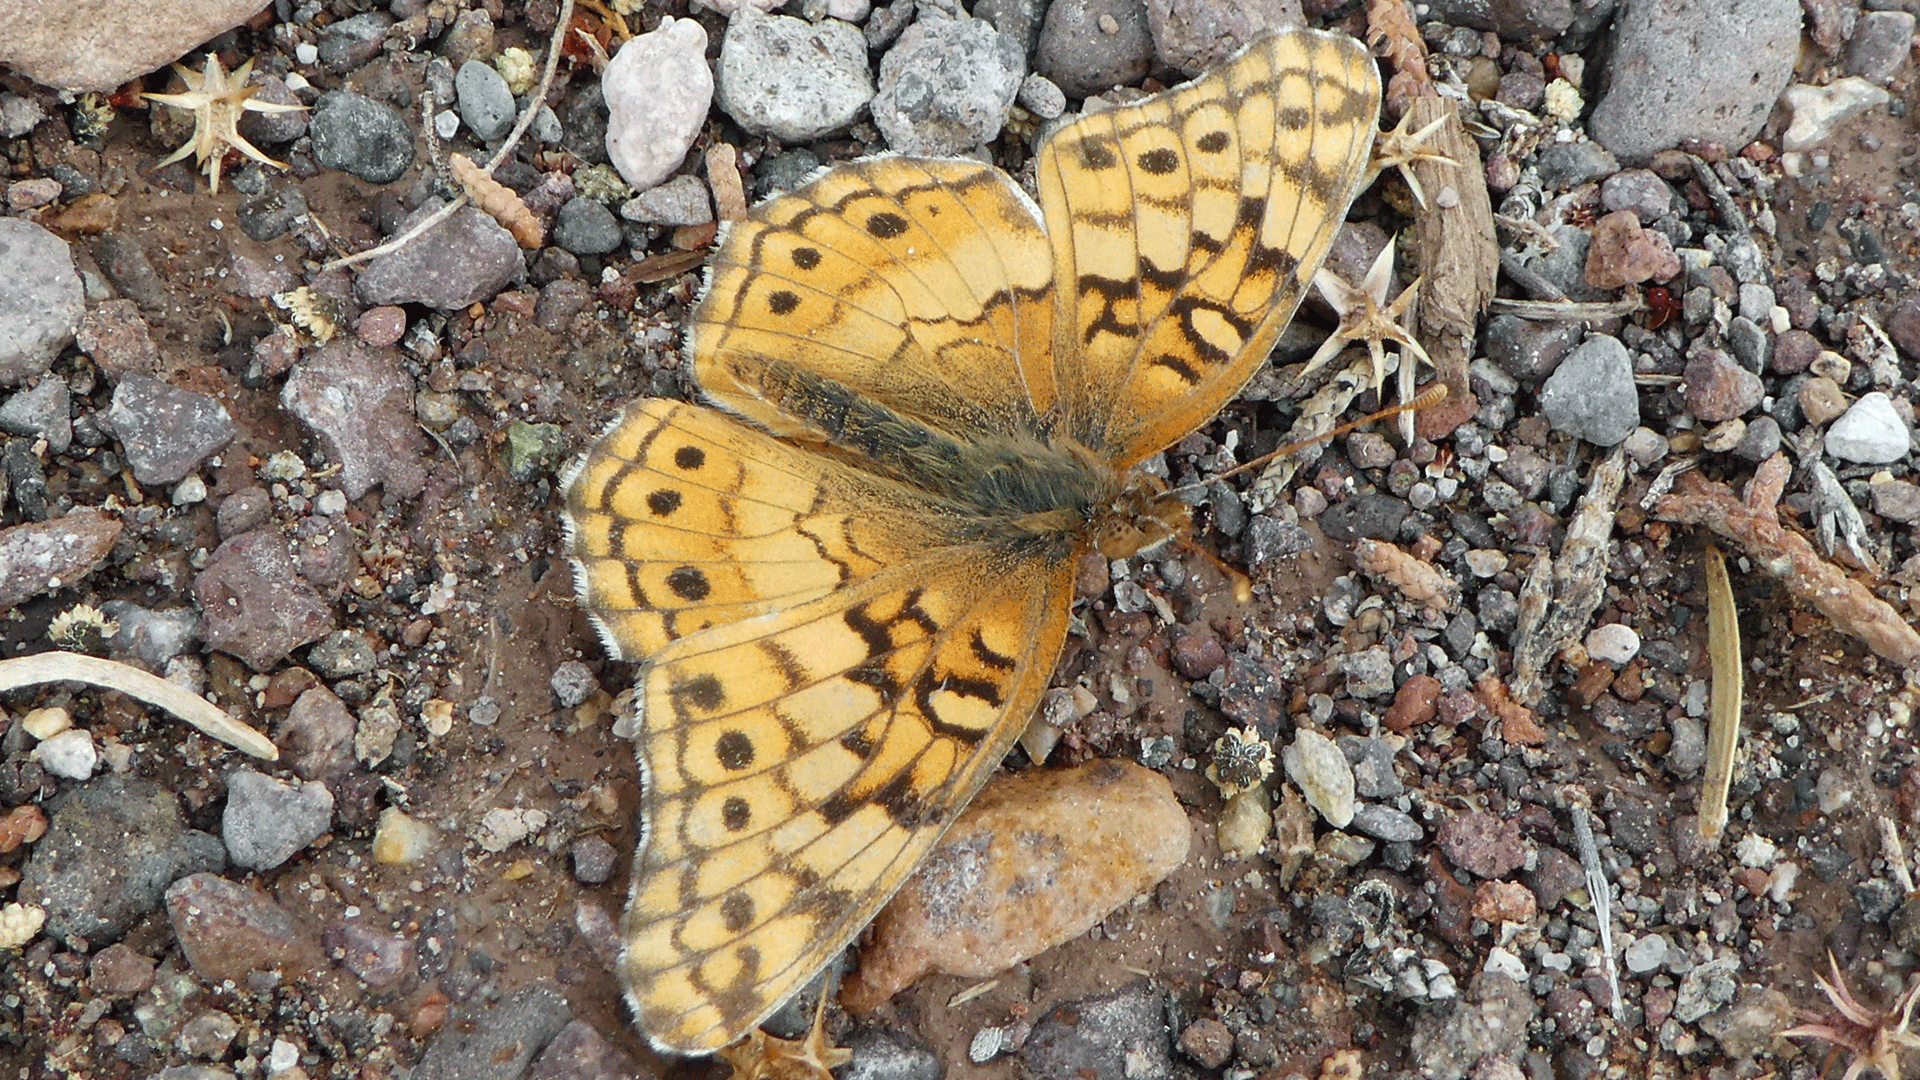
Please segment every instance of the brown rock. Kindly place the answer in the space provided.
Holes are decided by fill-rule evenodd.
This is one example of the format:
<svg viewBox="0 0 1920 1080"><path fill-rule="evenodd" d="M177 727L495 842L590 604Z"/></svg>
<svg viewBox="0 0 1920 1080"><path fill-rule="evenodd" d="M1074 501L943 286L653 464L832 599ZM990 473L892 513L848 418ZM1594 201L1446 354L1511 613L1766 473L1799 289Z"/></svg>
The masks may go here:
<svg viewBox="0 0 1920 1080"><path fill-rule="evenodd" d="M1807 380L1800 388L1798 399L1803 413L1809 423L1817 426L1826 424L1844 413L1849 406L1846 395L1835 381L1825 376L1816 376Z"/></svg>
<svg viewBox="0 0 1920 1080"><path fill-rule="evenodd" d="M156 375L160 369L161 357L137 304L129 299L109 299L87 310L75 335L79 347L94 358L103 370L116 377L126 374Z"/></svg>
<svg viewBox="0 0 1920 1080"><path fill-rule="evenodd" d="M1712 424L1743 415L1759 405L1764 395L1764 385L1759 377L1722 352L1710 349L1703 351L1689 362L1685 370L1687 408L1697 418Z"/></svg>
<svg viewBox="0 0 1920 1080"><path fill-rule="evenodd" d="M874 942L862 952L862 966L843 991L842 1002L853 1012L877 1007L923 974L937 972L975 977L990 976L1084 932L1117 906L1153 886L1186 859L1191 825L1165 777L1132 763L1102 760L1071 769L1038 771L998 778L978 796L911 880L874 921Z"/></svg>
<svg viewBox="0 0 1920 1080"><path fill-rule="evenodd" d="M1614 289L1651 280L1665 283L1679 273L1681 264L1664 234L1643 229L1633 211L1619 210L1600 218L1593 232L1585 272L1586 283L1597 288Z"/></svg>
<svg viewBox="0 0 1920 1080"><path fill-rule="evenodd" d="M340 339L299 360L281 392L281 402L327 450L330 459L340 464L340 486L350 499L358 499L375 485L383 485L386 492L406 499L418 496L424 489L426 440L414 420L414 384L394 350L375 348L358 340Z"/></svg>
<svg viewBox="0 0 1920 1080"><path fill-rule="evenodd" d="M1407 679L1398 689L1393 703L1385 715L1384 724L1391 732L1404 733L1432 721L1437 714L1439 698L1444 688L1437 678L1426 674L1417 674Z"/></svg>
<svg viewBox="0 0 1920 1080"><path fill-rule="evenodd" d="M1469 811L1449 817L1440 828L1438 838L1443 853L1451 863L1481 878L1492 879L1504 877L1525 863L1526 846L1521 837L1518 823L1510 818L1504 818L1482 811Z"/></svg>
<svg viewBox="0 0 1920 1080"><path fill-rule="evenodd" d="M168 916L189 964L200 977L214 984L227 979L242 983L251 972L277 969L292 973L318 967L323 963L317 941L300 927L287 912L265 894L211 873L197 873L176 881L165 891Z"/></svg>
<svg viewBox="0 0 1920 1080"><path fill-rule="evenodd" d="M1527 886L1515 882L1495 881L1483 881L1475 889L1472 910L1474 916L1489 923L1498 924L1503 922L1528 923L1537 912L1535 896Z"/></svg>
<svg viewBox="0 0 1920 1080"><path fill-rule="evenodd" d="M1774 350L1769 360L1769 369L1778 374L1795 374L1807 370L1822 350L1819 340L1809 332L1796 328L1788 330L1776 337Z"/></svg>
<svg viewBox="0 0 1920 1080"><path fill-rule="evenodd" d="M0 530L0 610L8 610L31 597L71 585L91 572L110 552L122 529L122 523L101 510L78 509L59 519L28 523Z"/></svg>
<svg viewBox="0 0 1920 1080"><path fill-rule="evenodd" d="M1181 1034L1177 1043L1182 1052L1206 1068L1217 1069L1225 1064L1233 1051L1233 1035L1226 1025L1214 1018L1202 1018L1188 1025Z"/></svg>
<svg viewBox="0 0 1920 1080"><path fill-rule="evenodd" d="M156 965L154 961L124 944L117 943L102 950L92 958L90 969L90 986L94 992L106 995L129 995L143 992L153 984Z"/></svg>
<svg viewBox="0 0 1920 1080"><path fill-rule="evenodd" d="M256 671L268 671L296 647L322 638L333 629L333 611L313 588L297 576L283 537L263 528L223 541L192 585L205 619L204 638L210 647L239 657Z"/></svg>

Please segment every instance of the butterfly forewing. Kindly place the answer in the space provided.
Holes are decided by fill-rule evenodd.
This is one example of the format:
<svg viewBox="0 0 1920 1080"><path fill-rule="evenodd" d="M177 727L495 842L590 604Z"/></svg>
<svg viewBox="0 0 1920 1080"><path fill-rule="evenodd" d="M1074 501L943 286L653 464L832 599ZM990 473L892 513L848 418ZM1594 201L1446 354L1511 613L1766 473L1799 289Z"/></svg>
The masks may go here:
<svg viewBox="0 0 1920 1080"><path fill-rule="evenodd" d="M1053 238L1057 304L1055 362L1069 395L1068 431L1124 468L1180 439L1230 401L1266 358L1320 265L1367 169L1378 114L1379 82L1372 60L1357 42L1344 36L1301 30L1262 39L1217 70L1185 86L1128 107L1092 114L1062 128L1040 152L1036 173L1044 219Z"/></svg>

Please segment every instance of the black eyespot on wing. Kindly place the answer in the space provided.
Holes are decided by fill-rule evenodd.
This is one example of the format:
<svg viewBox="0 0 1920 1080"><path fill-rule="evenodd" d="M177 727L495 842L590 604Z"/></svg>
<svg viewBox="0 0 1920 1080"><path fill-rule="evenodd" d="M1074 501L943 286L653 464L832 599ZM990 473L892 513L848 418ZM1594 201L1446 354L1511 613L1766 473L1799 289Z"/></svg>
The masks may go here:
<svg viewBox="0 0 1920 1080"><path fill-rule="evenodd" d="M656 516L665 517L675 512L682 504L682 496L678 491L670 489L660 489L650 493L646 499L649 510Z"/></svg>
<svg viewBox="0 0 1920 1080"><path fill-rule="evenodd" d="M711 584L704 572L692 567L681 567L670 572L667 578L668 587L677 596L685 600L697 602L705 599L711 593Z"/></svg>
<svg viewBox="0 0 1920 1080"><path fill-rule="evenodd" d="M891 212L880 212L869 217L866 224L868 232L873 236L880 239L892 239L904 234L908 227L906 220L899 215Z"/></svg>
<svg viewBox="0 0 1920 1080"><path fill-rule="evenodd" d="M720 708L726 701L724 689L718 679L710 673L702 673L691 678L675 683L669 691L680 709L693 708L708 712L712 712Z"/></svg>
<svg viewBox="0 0 1920 1080"><path fill-rule="evenodd" d="M722 734L716 742L715 749L716 760L728 771L740 771L750 767L755 759L755 747L750 737L740 731L729 731Z"/></svg>
<svg viewBox="0 0 1920 1080"><path fill-rule="evenodd" d="M812 247L800 247L793 250L791 254L791 260L796 267L803 270L810 270L815 268L821 263L821 256L819 251Z"/></svg>
<svg viewBox="0 0 1920 1080"><path fill-rule="evenodd" d="M1104 171L1118 166L1119 160L1111 145L1105 142L1093 139L1084 139L1078 145L1081 165L1091 171Z"/></svg>
<svg viewBox="0 0 1920 1080"><path fill-rule="evenodd" d="M1136 162L1142 170L1152 175L1167 175L1176 171L1180 165L1179 155L1170 148L1157 148L1142 153L1137 157Z"/></svg>
<svg viewBox="0 0 1920 1080"><path fill-rule="evenodd" d="M751 824L752 816L751 806L744 798L733 796L725 800L722 809L722 824L729 832L739 832Z"/></svg>
<svg viewBox="0 0 1920 1080"><path fill-rule="evenodd" d="M751 897L743 891L736 891L728 894L721 902L722 923L729 932L737 933L751 925L754 917L755 906Z"/></svg>
<svg viewBox="0 0 1920 1080"><path fill-rule="evenodd" d="M689 471L700 469L704 465L706 456L704 450L698 447L689 445L680 447L675 450L673 458L675 464L678 468Z"/></svg>
<svg viewBox="0 0 1920 1080"><path fill-rule="evenodd" d="M788 290L779 290L770 294L768 298L768 305L771 312L775 315L786 315L796 310L800 303L799 297L794 293Z"/></svg>
<svg viewBox="0 0 1920 1080"><path fill-rule="evenodd" d="M1218 153L1225 150L1231 144L1231 139L1228 133L1224 131L1212 131L1201 136L1196 142L1196 147L1200 150L1207 153Z"/></svg>

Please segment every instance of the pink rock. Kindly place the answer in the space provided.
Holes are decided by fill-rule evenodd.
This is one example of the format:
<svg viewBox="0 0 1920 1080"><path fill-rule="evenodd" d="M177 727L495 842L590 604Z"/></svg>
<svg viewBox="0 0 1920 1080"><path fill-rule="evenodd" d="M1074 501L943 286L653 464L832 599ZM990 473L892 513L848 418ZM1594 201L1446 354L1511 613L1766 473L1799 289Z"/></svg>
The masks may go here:
<svg viewBox="0 0 1920 1080"><path fill-rule="evenodd" d="M1743 415L1759 405L1764 395L1764 385L1758 376L1746 369L1726 354L1717 350L1705 350L1688 363L1685 371L1687 409L1699 420L1716 423Z"/></svg>
<svg viewBox="0 0 1920 1080"><path fill-rule="evenodd" d="M8 29L0 38L0 63L47 86L74 91L113 91L129 80L159 68L242 23L267 6L264 0L201 0L192 4L173 0L82 0L0 0L0 25Z"/></svg>
<svg viewBox="0 0 1920 1080"><path fill-rule="evenodd" d="M1633 211L1619 210L1602 217L1594 229L1585 272L1586 283L1598 288L1614 289L1651 280L1662 282L1669 280L1679 273L1681 264L1664 234L1643 229Z"/></svg>
<svg viewBox="0 0 1920 1080"><path fill-rule="evenodd" d="M605 148L612 163L627 182L640 191L654 187L677 171L706 120L714 89L713 75L705 57L707 34L695 20L667 18L654 30L628 40L615 55L601 78L609 115Z"/></svg>
<svg viewBox="0 0 1920 1080"><path fill-rule="evenodd" d="M406 316L404 310L397 306L388 305L373 308L362 314L356 324L356 331L362 341L369 345L382 348L396 344L406 331Z"/></svg>
<svg viewBox="0 0 1920 1080"><path fill-rule="evenodd" d="M323 966L317 938L296 922L287 911L262 892L211 873L197 873L174 882L166 891L167 914L190 966L205 981L216 984L227 979L242 983L251 972L279 970L294 975Z"/></svg>
<svg viewBox="0 0 1920 1080"><path fill-rule="evenodd" d="M0 531L0 610L8 610L28 598L74 584L93 570L111 550L122 529L122 523L101 510L80 509L58 519L19 525Z"/></svg>
<svg viewBox="0 0 1920 1080"><path fill-rule="evenodd" d="M996 779L975 799L912 879L875 920L873 943L862 952L862 966L843 991L842 1000L854 1012L879 1005L925 972L981 977L992 975L1084 932L1117 906L1152 887L1185 861L1191 826L1166 777L1140 766L1109 759L1070 769L1036 771Z"/></svg>

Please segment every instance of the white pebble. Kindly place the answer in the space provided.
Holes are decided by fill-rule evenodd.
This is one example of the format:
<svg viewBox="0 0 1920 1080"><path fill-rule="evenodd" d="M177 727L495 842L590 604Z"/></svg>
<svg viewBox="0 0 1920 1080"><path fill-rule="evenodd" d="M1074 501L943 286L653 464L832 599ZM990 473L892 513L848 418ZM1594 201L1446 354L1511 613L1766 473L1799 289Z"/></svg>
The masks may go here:
<svg viewBox="0 0 1920 1080"><path fill-rule="evenodd" d="M312 65L318 60L318 48L314 43L302 42L295 46L295 57L297 62L303 65Z"/></svg>
<svg viewBox="0 0 1920 1080"><path fill-rule="evenodd" d="M1825 439L1825 452L1843 461L1867 464L1888 464L1899 460L1907 454L1912 436L1886 393L1877 391L1863 396L1830 426Z"/></svg>
<svg viewBox="0 0 1920 1080"><path fill-rule="evenodd" d="M39 760L44 770L49 774L63 779L84 780L91 777L98 762L98 756L91 734L83 729L69 729L43 741L33 750L33 756Z"/></svg>
<svg viewBox="0 0 1920 1080"><path fill-rule="evenodd" d="M1616 622L1595 627L1588 635L1585 642L1586 649L1592 659L1617 667L1624 665L1636 657L1642 644L1639 635L1630 627Z"/></svg>
<svg viewBox="0 0 1920 1080"><path fill-rule="evenodd" d="M176 484L171 494L171 501L173 506L187 506L204 502L208 494L204 480L196 473L186 477Z"/></svg>
<svg viewBox="0 0 1920 1080"><path fill-rule="evenodd" d="M1336 828L1344 829L1352 822L1355 806L1355 782L1351 766L1333 741L1315 731L1303 729L1297 732L1294 740L1282 753L1288 775L1300 789L1308 803Z"/></svg>
<svg viewBox="0 0 1920 1080"><path fill-rule="evenodd" d="M345 513L349 504L344 492L337 489L329 489L320 493L315 502L314 507L316 512L324 516L338 516Z"/></svg>
<svg viewBox="0 0 1920 1080"><path fill-rule="evenodd" d="M1636 974L1645 974L1658 968L1664 960L1669 949L1668 941L1657 934L1648 934L1632 942L1625 951L1624 960L1628 970Z"/></svg>
<svg viewBox="0 0 1920 1080"><path fill-rule="evenodd" d="M406 864L415 862L429 854L439 842L439 831L429 824L409 817L397 807L387 807L379 817L373 844L373 856L377 862L392 864Z"/></svg>
<svg viewBox="0 0 1920 1080"><path fill-rule="evenodd" d="M713 74L705 57L707 34L697 21L667 17L654 30L630 39L618 50L602 75L602 87L609 114L605 148L611 161L626 182L640 190L651 189L676 171L705 123L714 90Z"/></svg>

